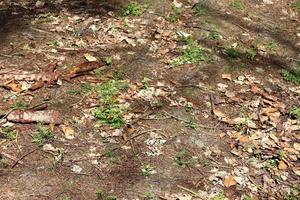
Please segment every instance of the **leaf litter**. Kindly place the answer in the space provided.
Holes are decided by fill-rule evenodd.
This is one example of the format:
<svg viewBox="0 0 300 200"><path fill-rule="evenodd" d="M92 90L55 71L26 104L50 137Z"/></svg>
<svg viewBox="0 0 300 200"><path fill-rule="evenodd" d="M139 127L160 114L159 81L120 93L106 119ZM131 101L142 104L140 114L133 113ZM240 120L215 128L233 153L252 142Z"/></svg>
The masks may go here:
<svg viewBox="0 0 300 200"><path fill-rule="evenodd" d="M32 139L29 132L38 123L47 124L55 134L50 143L39 145L43 151L53 155L54 161L51 168L68 170L80 176L87 176L86 172L95 172L96 176L103 175L108 182L123 182L128 188L124 174L130 174L130 179L136 177L143 179L132 171L137 165L149 166L143 162L154 162L156 172L145 179L150 180L155 177L176 186L176 191L158 190L154 192L163 199L178 199L182 200L201 199L252 199L263 198L269 194L274 199L290 195L299 196L299 189L289 187L299 183L300 170L299 163L299 121L289 109L298 104L295 96L299 94L299 86L291 86L273 77L268 80L252 72L221 73L213 84L193 70L204 67L206 59L197 59L197 63L182 62L182 66L172 66L171 61L179 57L180 51L189 54L179 37L199 37L194 29L187 30L185 24L191 15L190 10L193 6L177 0L173 2L174 7L184 10L183 14L173 23L156 13L145 11L139 16L119 17L112 12L103 18L98 16L76 15L64 9L64 16L49 14L38 15L31 23L33 29L31 40L38 40L35 35L49 33L48 41L34 45L28 44L24 46L22 52L27 56L42 55L46 57L46 64L37 59L35 65L39 68L28 70L26 63L10 69L10 61L1 62L0 79L1 92L6 95L1 99L1 127L10 122L22 132L22 137L11 137L16 144L16 148L10 144L7 129L4 139L0 139L0 164L4 156L13 158L12 166L22 166L29 161L25 158L34 155L24 152L25 144ZM205 137L200 138L208 146L204 149L193 149L188 145L183 146L202 161L185 169L174 166L174 152L181 148L179 140L186 140L186 135L191 135L195 133L200 137L204 131ZM158 67L151 68L153 63L147 61L147 67L152 71L140 79L114 74L122 64L130 68L135 61L130 59L126 60L126 56L154 58ZM36 100L50 101L49 106L33 110L25 106L8 107L21 98L32 106ZM240 45L224 32L215 46L232 42L234 52ZM217 54L213 48L202 48L201 37L192 43L203 51ZM192 87L201 98L194 97L191 91L182 89ZM41 0L34 5L41 10L46 6ZM265 1L259 6L274 5L274 2ZM119 52L109 51L113 49L132 48ZM109 52L113 54L99 56L99 52ZM232 198L231 190L241 195ZM209 131L204 127L196 124L209 124ZM109 189L116 188L118 195L123 196L115 185ZM140 55L138 48L147 50ZM238 56L235 60L242 60L242 53ZM92 164L93 168L86 164L87 159ZM202 83L193 84L194 78ZM130 152L134 155L135 160L128 156ZM283 90L270 88L270 84ZM225 1L220 1L217 6L222 6ZM143 116L150 109L151 115ZM63 5L61 0L53 4ZM112 57L107 63L105 57ZM290 12L297 15L289 9L283 13ZM202 29L209 24L201 24ZM281 91L291 91L290 95ZM64 35L73 35L66 39ZM47 168L44 162L41 168ZM213 77L215 72L207 75ZM132 74L139 71L135 68ZM190 73L198 74L190 77ZM185 178L180 177L186 172ZM149 13L152 17L146 18ZM66 95L67 88L70 92ZM195 19L194 25L198 23Z"/></svg>

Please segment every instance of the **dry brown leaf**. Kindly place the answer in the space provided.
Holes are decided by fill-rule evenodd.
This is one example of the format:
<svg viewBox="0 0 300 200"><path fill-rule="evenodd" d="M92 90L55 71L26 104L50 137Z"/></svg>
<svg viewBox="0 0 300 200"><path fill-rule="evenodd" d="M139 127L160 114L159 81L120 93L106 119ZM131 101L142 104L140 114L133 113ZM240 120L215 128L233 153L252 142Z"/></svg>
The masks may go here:
<svg viewBox="0 0 300 200"><path fill-rule="evenodd" d="M21 91L21 85L15 81L11 81L11 82L3 86L6 88L15 92L17 92Z"/></svg>
<svg viewBox="0 0 300 200"><path fill-rule="evenodd" d="M75 138L75 132L73 128L69 126L63 125L61 125L62 131L64 132L65 136L65 138L70 140Z"/></svg>
<svg viewBox="0 0 300 200"><path fill-rule="evenodd" d="M222 79L226 79L230 81L232 81L232 77L231 74L222 74Z"/></svg>
<svg viewBox="0 0 300 200"><path fill-rule="evenodd" d="M79 75L84 73L89 72L98 68L102 65L103 65L102 63L95 61L91 61L93 62L84 62L74 66L70 69L69 73L69 77L72 78L79 76Z"/></svg>
<svg viewBox="0 0 300 200"><path fill-rule="evenodd" d="M249 140L249 136L243 136L238 139L240 143L247 143L251 140Z"/></svg>
<svg viewBox="0 0 300 200"><path fill-rule="evenodd" d="M297 143L297 142L293 144L294 149L298 151L300 151L300 143Z"/></svg>
<svg viewBox="0 0 300 200"><path fill-rule="evenodd" d="M28 89L32 91L42 88L44 86L44 82L42 81L38 81L32 85L32 86Z"/></svg>
<svg viewBox="0 0 300 200"><path fill-rule="evenodd" d="M224 183L225 187L230 187L236 185L237 183L233 176L227 176L229 177L225 177Z"/></svg>
<svg viewBox="0 0 300 200"><path fill-rule="evenodd" d="M281 160L279 162L278 168L281 170L286 170L287 168L287 166L285 162Z"/></svg>

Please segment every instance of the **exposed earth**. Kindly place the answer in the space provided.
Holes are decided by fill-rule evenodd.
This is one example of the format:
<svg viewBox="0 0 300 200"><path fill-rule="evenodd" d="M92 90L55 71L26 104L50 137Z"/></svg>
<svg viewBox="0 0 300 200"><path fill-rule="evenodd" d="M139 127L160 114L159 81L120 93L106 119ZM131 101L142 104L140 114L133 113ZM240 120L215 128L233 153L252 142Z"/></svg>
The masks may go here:
<svg viewBox="0 0 300 200"><path fill-rule="evenodd" d="M25 0L17 1L7 0L0 3L0 199L13 200L80 200L147 199L182 200L203 199L212 200L239 199L243 200L272 199L300 200L300 18L300 0L221 0L185 1L149 0L134 2L117 0L111 1L61 0L35 1Z"/></svg>

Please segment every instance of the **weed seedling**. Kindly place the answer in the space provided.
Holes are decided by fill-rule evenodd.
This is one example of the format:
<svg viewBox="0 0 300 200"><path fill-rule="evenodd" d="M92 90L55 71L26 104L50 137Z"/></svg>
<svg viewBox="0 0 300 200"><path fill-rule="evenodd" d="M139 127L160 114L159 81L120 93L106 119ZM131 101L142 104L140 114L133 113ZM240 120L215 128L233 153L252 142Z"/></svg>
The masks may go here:
<svg viewBox="0 0 300 200"><path fill-rule="evenodd" d="M63 43L60 41L56 39L54 40L52 40L47 43L49 46L57 48L63 46Z"/></svg>
<svg viewBox="0 0 300 200"><path fill-rule="evenodd" d="M192 159L187 150L184 149L176 153L175 158L174 156L174 161L180 166L186 167L187 166L192 162Z"/></svg>
<svg viewBox="0 0 300 200"><path fill-rule="evenodd" d="M116 200L118 199L114 196L110 196L104 191L100 189L99 188L96 192L96 199L99 200Z"/></svg>
<svg viewBox="0 0 300 200"><path fill-rule="evenodd" d="M105 64L108 65L112 65L112 61L113 62L111 55L110 57L106 57L105 60Z"/></svg>
<svg viewBox="0 0 300 200"><path fill-rule="evenodd" d="M215 40L220 38L220 34L216 31L210 31L209 33L208 31L206 38L210 40Z"/></svg>
<svg viewBox="0 0 300 200"><path fill-rule="evenodd" d="M122 105L119 105L117 100L116 99L117 95L119 91L126 90L128 85L123 81L119 81L111 80L106 82L95 88L95 91L99 94L100 100L100 106L94 109L93 113L100 123L101 124L107 124L111 126L113 128L120 128L124 125L125 121L123 118L124 114L126 110L126 107Z"/></svg>
<svg viewBox="0 0 300 200"><path fill-rule="evenodd" d="M266 48L270 51L272 51L278 47L278 45L274 42L268 42L266 46Z"/></svg>
<svg viewBox="0 0 300 200"><path fill-rule="evenodd" d="M293 8L297 10L300 10L300 0L295 0L295 1L292 5Z"/></svg>
<svg viewBox="0 0 300 200"><path fill-rule="evenodd" d="M197 63L201 61L207 61L209 60L207 55L203 52L203 50L194 39L193 39L189 37L187 38L184 39L184 40L186 44L186 48L182 50L181 54L183 54L171 62L176 65L180 65L190 63Z"/></svg>
<svg viewBox="0 0 300 200"><path fill-rule="evenodd" d="M155 170L155 168L149 164L144 166L143 166L141 170L144 177L145 175L146 177L156 173Z"/></svg>
<svg viewBox="0 0 300 200"><path fill-rule="evenodd" d="M299 200L300 198L300 188L290 188L289 191L284 194L284 200Z"/></svg>
<svg viewBox="0 0 300 200"><path fill-rule="evenodd" d="M23 101L17 101L17 102L11 105L10 104L10 109L17 110L24 110L28 108L29 106L30 105Z"/></svg>
<svg viewBox="0 0 300 200"><path fill-rule="evenodd" d="M252 198L250 196L246 195L245 195L242 200L252 200Z"/></svg>
<svg viewBox="0 0 300 200"><path fill-rule="evenodd" d="M32 142L38 145L38 146L42 146L46 143L50 143L53 142L54 138L54 134L51 132L50 132L49 128L46 127L41 124L38 124L38 131L36 135L35 133L32 137Z"/></svg>
<svg viewBox="0 0 300 200"><path fill-rule="evenodd" d="M257 54L256 50L253 48L249 48L247 51L247 59L251 60L252 62L254 59Z"/></svg>
<svg viewBox="0 0 300 200"><path fill-rule="evenodd" d="M2 129L0 129L0 140L1 138L6 139L12 141L16 139L17 132L11 127L6 127Z"/></svg>
<svg viewBox="0 0 300 200"><path fill-rule="evenodd" d="M166 20L170 22L174 22L178 21L181 16L182 12L182 10L174 5L172 5L172 9L170 14L169 12L169 14L166 18Z"/></svg>
<svg viewBox="0 0 300 200"><path fill-rule="evenodd" d="M143 85L144 89L145 89L149 88L151 79L150 79L146 77L144 77L142 81L141 81Z"/></svg>
<svg viewBox="0 0 300 200"><path fill-rule="evenodd" d="M145 200L157 200L157 199L156 195L152 192L149 192L145 193L145 194L143 198Z"/></svg>
<svg viewBox="0 0 300 200"><path fill-rule="evenodd" d="M221 192L216 196L213 197L212 200L225 200L225 195L223 191Z"/></svg>
<svg viewBox="0 0 300 200"><path fill-rule="evenodd" d="M38 17L37 20L38 23L49 23L54 21L55 19L55 17L50 14L52 13L45 13L47 14L43 14Z"/></svg>
<svg viewBox="0 0 300 200"><path fill-rule="evenodd" d="M233 59L236 59L241 57L241 53L236 50L237 49L231 48L226 48L224 53L229 57Z"/></svg>
<svg viewBox="0 0 300 200"><path fill-rule="evenodd" d="M290 115L292 115L294 117L300 122L300 107L296 107L290 110Z"/></svg>
<svg viewBox="0 0 300 200"><path fill-rule="evenodd" d="M240 10L244 10L244 4L242 0L235 0L231 2L230 6L235 9Z"/></svg>
<svg viewBox="0 0 300 200"><path fill-rule="evenodd" d="M188 112L191 112L193 109L193 103L189 102L187 102L185 106L185 110Z"/></svg>
<svg viewBox="0 0 300 200"><path fill-rule="evenodd" d="M142 6L137 2L133 1L130 2L121 9L121 15L124 16L138 16L142 15L144 11L143 10Z"/></svg>
<svg viewBox="0 0 300 200"><path fill-rule="evenodd" d="M288 70L286 69L282 70L282 75L284 79L295 84L300 84L300 62L299 60L297 65L294 69Z"/></svg>
<svg viewBox="0 0 300 200"><path fill-rule="evenodd" d="M203 3L198 3L196 4L195 4L193 8L196 16L201 16L206 15L205 6L204 7Z"/></svg>

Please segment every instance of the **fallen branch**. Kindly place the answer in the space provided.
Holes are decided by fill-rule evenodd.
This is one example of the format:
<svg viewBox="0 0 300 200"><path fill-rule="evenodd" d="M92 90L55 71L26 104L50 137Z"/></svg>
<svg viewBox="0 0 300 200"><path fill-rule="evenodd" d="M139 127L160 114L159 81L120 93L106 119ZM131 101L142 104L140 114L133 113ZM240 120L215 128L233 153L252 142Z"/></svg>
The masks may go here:
<svg viewBox="0 0 300 200"><path fill-rule="evenodd" d="M31 123L40 122L48 124L61 124L62 122L61 117L60 119L60 114L58 111L52 110L48 110L46 111L13 111L6 116L8 117L6 117L8 121L19 123Z"/></svg>

